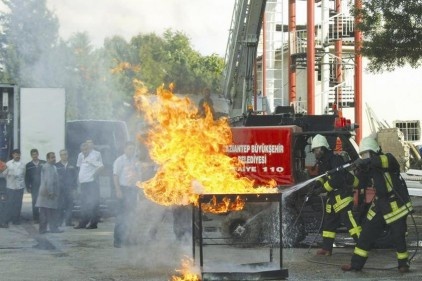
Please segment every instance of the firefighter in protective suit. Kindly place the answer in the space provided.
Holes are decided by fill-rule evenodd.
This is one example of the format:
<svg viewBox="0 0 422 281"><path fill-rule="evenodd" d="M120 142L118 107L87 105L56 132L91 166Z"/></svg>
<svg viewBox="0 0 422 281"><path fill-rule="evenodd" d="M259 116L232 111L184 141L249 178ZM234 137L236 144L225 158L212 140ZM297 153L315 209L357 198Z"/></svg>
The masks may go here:
<svg viewBox="0 0 422 281"><path fill-rule="evenodd" d="M323 225L323 243L322 248L318 250L316 254L322 256L331 256L337 229L342 222L347 228L351 237L357 242L359 236L362 229L355 218L352 211L353 207L353 188L357 188L359 184L358 179L351 173L343 168L326 176L319 178L315 183L313 194L315 195L323 192L327 192L327 199L325 207L325 213ZM319 171L319 175L344 165L345 163L342 156L334 154L330 148L326 138L321 135L316 135L312 141L311 148L317 160L317 164Z"/></svg>
<svg viewBox="0 0 422 281"><path fill-rule="evenodd" d="M354 251L350 264L346 264L341 267L343 271L358 271L363 268L367 259L369 251L373 242L377 239L384 228L385 224L389 225L396 248L399 272L404 273L409 272L409 255L407 251L405 235L407 230L406 216L413 210L406 184L400 175L400 165L393 155L389 153L382 153L381 149L374 138L369 137L362 139L359 149L359 152L362 158L355 161L358 171L357 175L361 182L365 186L374 186L376 195L367 215L367 219Z"/></svg>

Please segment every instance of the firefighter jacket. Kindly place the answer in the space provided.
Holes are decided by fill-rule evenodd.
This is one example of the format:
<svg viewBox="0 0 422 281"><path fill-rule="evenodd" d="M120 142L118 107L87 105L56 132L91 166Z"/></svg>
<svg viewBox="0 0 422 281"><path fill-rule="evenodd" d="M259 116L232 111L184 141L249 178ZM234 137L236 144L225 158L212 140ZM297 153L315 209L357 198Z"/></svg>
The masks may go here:
<svg viewBox="0 0 422 281"><path fill-rule="evenodd" d="M344 169L340 169L340 170L328 175L318 179L317 184L321 185L327 193L328 200L327 201L333 211L337 213L349 205L353 200L353 188L357 188L359 185L359 181L353 174L348 171ZM341 156L335 154L331 151L327 151L317 164L319 168L319 173L322 174L333 169L343 166L345 162ZM327 211L329 209L327 205Z"/></svg>
<svg viewBox="0 0 422 281"><path fill-rule="evenodd" d="M375 216L376 212L381 212L386 223L390 224L410 213L413 209L407 187L405 182L400 175L400 165L394 156L389 153L383 154L381 153L370 158L365 166L360 169L357 175L360 181L362 187L366 187L373 186L375 190L376 195L367 216L370 221Z"/></svg>

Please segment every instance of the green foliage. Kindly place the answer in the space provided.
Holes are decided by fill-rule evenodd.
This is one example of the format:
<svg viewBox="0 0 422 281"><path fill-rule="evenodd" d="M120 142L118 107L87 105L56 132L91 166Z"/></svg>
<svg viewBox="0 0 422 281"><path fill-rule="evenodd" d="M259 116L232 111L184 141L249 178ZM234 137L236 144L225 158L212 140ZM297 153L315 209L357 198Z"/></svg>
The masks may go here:
<svg viewBox="0 0 422 281"><path fill-rule="evenodd" d="M10 12L0 12L0 23L2 27L2 31L0 34L0 63L4 66L1 74L2 82L16 83L22 86L34 85L37 81L33 75L35 71L39 70L40 65L52 58L49 55L51 50L55 47L58 42L58 30L59 26L57 17L46 8L46 0L1 0Z"/></svg>
<svg viewBox="0 0 422 281"><path fill-rule="evenodd" d="M200 93L203 87L220 92L220 79L224 63L223 59L215 55L203 56L191 47L190 39L183 32L167 30L161 36L153 33L134 36L129 42L119 36L105 39L103 47L96 49L91 45L91 40L86 32L74 33L66 42L58 37L59 24L56 16L46 8L46 0L1 0L9 10L0 12L0 21L2 28L0 35L0 78L2 83L14 83L21 87L64 87L66 94L66 115L68 120L77 119L126 119L135 112L133 105L134 79L142 81L152 92L163 84L175 83L176 92L183 94Z"/></svg>
<svg viewBox="0 0 422 281"><path fill-rule="evenodd" d="M353 11L362 17L362 23L358 26L364 35L364 43L362 49L362 53L370 59L370 70L374 72L380 72L384 70L391 71L397 67L401 67L408 64L414 68L421 66L422 58L422 4L421 0L363 0L363 9Z"/></svg>

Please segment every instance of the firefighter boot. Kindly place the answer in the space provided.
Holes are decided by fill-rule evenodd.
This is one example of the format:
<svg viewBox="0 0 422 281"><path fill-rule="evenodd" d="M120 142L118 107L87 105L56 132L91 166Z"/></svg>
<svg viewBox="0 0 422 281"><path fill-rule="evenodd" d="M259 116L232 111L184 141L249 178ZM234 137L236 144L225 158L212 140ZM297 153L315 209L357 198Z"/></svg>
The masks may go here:
<svg viewBox="0 0 422 281"><path fill-rule="evenodd" d="M342 265L341 268L343 271L360 271L360 269L353 268L351 264L344 264L346 265Z"/></svg>
<svg viewBox="0 0 422 281"><path fill-rule="evenodd" d="M331 256L332 254L332 252L328 250L321 248L323 249L319 249L316 253L317 256Z"/></svg>
<svg viewBox="0 0 422 281"><path fill-rule="evenodd" d="M409 271L409 266L405 265L404 266L400 266L398 267L398 271L401 273L408 273Z"/></svg>

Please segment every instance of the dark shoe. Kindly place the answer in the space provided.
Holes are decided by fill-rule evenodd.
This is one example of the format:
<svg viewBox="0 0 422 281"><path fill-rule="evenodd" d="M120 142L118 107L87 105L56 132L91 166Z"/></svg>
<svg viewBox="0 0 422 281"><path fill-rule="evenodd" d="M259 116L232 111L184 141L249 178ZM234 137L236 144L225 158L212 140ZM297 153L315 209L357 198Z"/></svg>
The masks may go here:
<svg viewBox="0 0 422 281"><path fill-rule="evenodd" d="M68 223L66 223L65 226L74 226L74 224L70 222Z"/></svg>
<svg viewBox="0 0 422 281"><path fill-rule="evenodd" d="M317 256L330 256L332 255L331 251L330 251L323 249L319 249L316 253Z"/></svg>
<svg viewBox="0 0 422 281"><path fill-rule="evenodd" d="M401 273L408 273L409 271L409 266L400 266L399 268L398 266L398 271Z"/></svg>
<svg viewBox="0 0 422 281"><path fill-rule="evenodd" d="M39 234L44 234L48 232L45 230L39 230Z"/></svg>
<svg viewBox="0 0 422 281"><path fill-rule="evenodd" d="M97 227L98 229L97 224L93 224L95 225L90 225L85 228L87 229L97 229Z"/></svg>
<svg viewBox="0 0 422 281"><path fill-rule="evenodd" d="M22 223L19 221L15 221L17 222L13 222L13 225L20 225Z"/></svg>
<svg viewBox="0 0 422 281"><path fill-rule="evenodd" d="M86 227L86 226L78 224L79 225L74 226L74 229L85 229Z"/></svg>
<svg viewBox="0 0 422 281"><path fill-rule="evenodd" d="M4 224L0 224L0 228L9 228L9 225L6 223L2 223Z"/></svg>
<svg viewBox="0 0 422 281"><path fill-rule="evenodd" d="M357 269L353 268L351 264L344 264L346 265L342 265L341 268L343 271L360 271L360 269Z"/></svg>
<svg viewBox="0 0 422 281"><path fill-rule="evenodd" d="M114 247L117 248L121 248L122 246L122 244L117 242L114 242Z"/></svg>

